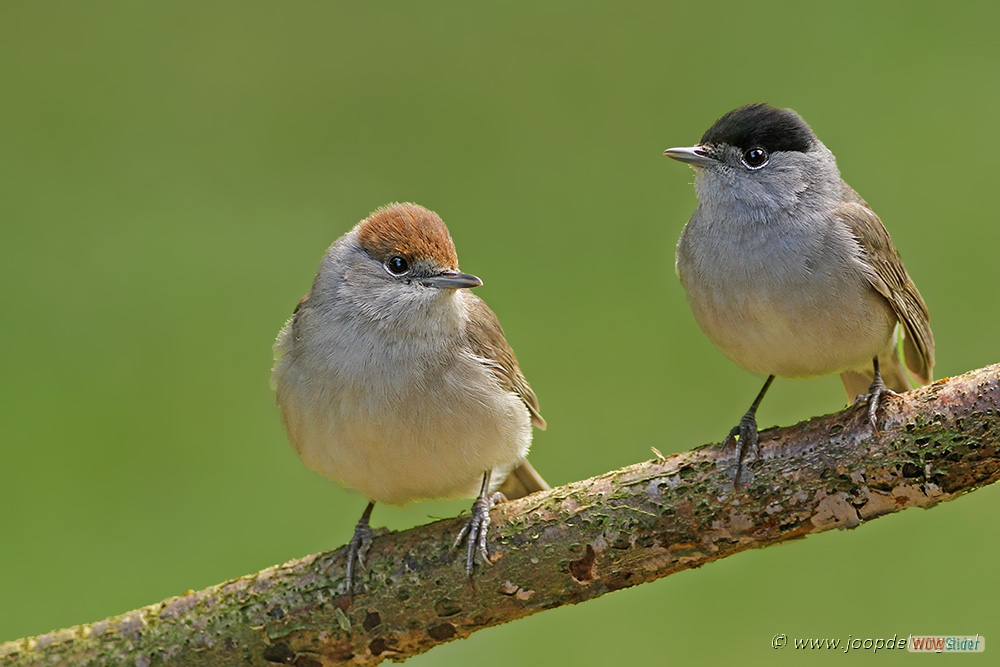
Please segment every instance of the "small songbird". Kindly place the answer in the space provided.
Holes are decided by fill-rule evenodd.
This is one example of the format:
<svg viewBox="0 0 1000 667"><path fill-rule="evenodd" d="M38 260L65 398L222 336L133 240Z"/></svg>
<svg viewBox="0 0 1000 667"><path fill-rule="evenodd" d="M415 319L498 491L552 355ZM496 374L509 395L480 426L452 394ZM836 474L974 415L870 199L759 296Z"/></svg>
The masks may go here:
<svg viewBox="0 0 1000 667"><path fill-rule="evenodd" d="M380 208L336 241L324 256L311 289L277 337L272 382L290 442L308 467L361 493L370 500L349 544L346 583L348 595L352 592L355 562L362 565L373 536L369 521L374 504L404 505L419 500L477 496L469 521L455 542L467 541L466 570L471 575L477 551L487 563L486 539L491 505L504 498L497 487L513 499L548 487L526 460L532 437L531 425L545 429L538 403L492 310L468 289L483 284L477 276L459 272L456 250L444 222L433 212L410 202Z"/></svg>
<svg viewBox="0 0 1000 667"><path fill-rule="evenodd" d="M676 268L698 325L721 350L744 369L767 376L765 384L738 426L731 430L726 443L738 437L736 456L739 463L748 449L759 449L755 412L775 376L802 378L839 373L850 399L865 393L869 419L874 428L881 396L911 388L897 350L899 335L911 378L922 385L930 382L934 360L934 342L927 308L882 223L865 201L841 178L834 156L794 111L754 103L729 112L712 125L697 146L667 149L665 155L693 166L699 204L680 236L676 254Z"/></svg>

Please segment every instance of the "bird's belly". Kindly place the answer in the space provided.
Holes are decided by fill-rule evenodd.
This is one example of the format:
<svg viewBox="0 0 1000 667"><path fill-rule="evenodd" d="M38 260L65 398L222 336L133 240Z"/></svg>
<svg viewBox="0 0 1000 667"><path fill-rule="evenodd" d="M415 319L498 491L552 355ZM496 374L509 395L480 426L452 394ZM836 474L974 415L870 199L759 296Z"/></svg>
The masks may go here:
<svg viewBox="0 0 1000 667"><path fill-rule="evenodd" d="M787 281L777 285L771 280L757 281L750 278L741 284L732 282L725 290L707 288L706 284L685 283L693 313L701 329L729 357L746 370L764 375L776 375L784 377L812 377L866 367L890 342L896 318L887 301L865 282L860 273L856 280L821 277L796 283Z"/></svg>
<svg viewBox="0 0 1000 667"><path fill-rule="evenodd" d="M283 396L283 412L292 443L308 467L382 504L403 505L420 499L470 497L477 495L484 470L497 469L494 479L497 483L526 455L531 438L530 419L526 408L516 395L493 385L490 391L475 391L469 388L484 385L482 376L471 382L462 373L479 372L476 367L453 368L436 378L426 378L411 390L369 382L343 382L341 378L300 390L296 396Z"/></svg>

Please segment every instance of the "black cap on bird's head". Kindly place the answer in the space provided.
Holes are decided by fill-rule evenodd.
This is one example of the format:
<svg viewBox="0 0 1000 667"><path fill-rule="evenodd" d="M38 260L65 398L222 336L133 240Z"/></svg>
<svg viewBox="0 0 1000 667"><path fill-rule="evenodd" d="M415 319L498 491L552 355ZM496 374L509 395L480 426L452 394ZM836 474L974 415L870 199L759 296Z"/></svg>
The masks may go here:
<svg viewBox="0 0 1000 667"><path fill-rule="evenodd" d="M763 103L757 103L738 108L724 115L708 129L700 140L701 145L727 145L745 149L757 146L763 147L770 152L783 151L807 152L816 138L812 131L796 112L790 109L779 109Z"/></svg>
<svg viewBox="0 0 1000 667"><path fill-rule="evenodd" d="M754 165L755 160L765 159L771 153L782 151L808 152L817 139L812 131L796 112L790 109L779 109L764 103L757 103L740 107L727 113L716 121L705 133L697 146L686 148L673 148L665 151L666 156L697 166L710 166L715 164L724 146L738 148L749 160L747 167L754 168L763 166L763 162Z"/></svg>

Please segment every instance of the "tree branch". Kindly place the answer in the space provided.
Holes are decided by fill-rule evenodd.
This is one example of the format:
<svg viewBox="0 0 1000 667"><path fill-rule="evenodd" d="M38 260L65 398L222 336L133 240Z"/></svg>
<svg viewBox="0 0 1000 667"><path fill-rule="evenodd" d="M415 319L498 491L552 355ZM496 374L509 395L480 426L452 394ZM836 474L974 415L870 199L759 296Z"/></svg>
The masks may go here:
<svg viewBox="0 0 1000 667"><path fill-rule="evenodd" d="M760 433L762 457L747 464L739 491L733 489L734 453L710 446L643 463L501 505L492 510L492 567L478 566L472 585L465 580L462 554L449 552L463 519L446 520L375 538L353 600L343 596L345 548L326 554L310 556L106 620L0 645L0 664L199 665L265 665L282 663L308 667L349 662L374 665L385 659L400 660L475 631L558 606L575 603L701 565L743 551L835 528L853 528L867 520L910 507L930 507L996 481L1000 474L1000 365L994 365L885 400L881 433L877 436L866 422L865 406Z"/></svg>

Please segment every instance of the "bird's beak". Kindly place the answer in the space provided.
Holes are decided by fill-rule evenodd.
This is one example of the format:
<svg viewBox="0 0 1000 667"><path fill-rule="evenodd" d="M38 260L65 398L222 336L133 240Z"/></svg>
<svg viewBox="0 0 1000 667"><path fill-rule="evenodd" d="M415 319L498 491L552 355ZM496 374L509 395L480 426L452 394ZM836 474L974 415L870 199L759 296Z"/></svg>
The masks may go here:
<svg viewBox="0 0 1000 667"><path fill-rule="evenodd" d="M698 145L691 147L683 147L671 148L664 151L664 155L679 161L687 163L697 167L709 167L717 164L716 160L710 156L705 146Z"/></svg>
<svg viewBox="0 0 1000 667"><path fill-rule="evenodd" d="M421 281L423 285L441 289L452 289L469 288L481 286L483 283L481 279L473 275L450 270L436 275L425 278Z"/></svg>

